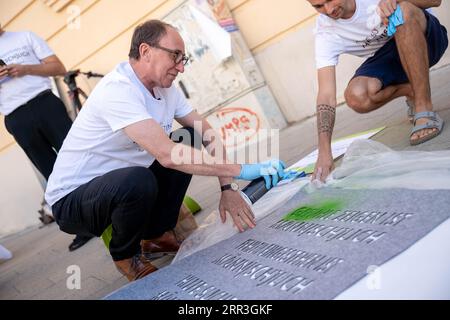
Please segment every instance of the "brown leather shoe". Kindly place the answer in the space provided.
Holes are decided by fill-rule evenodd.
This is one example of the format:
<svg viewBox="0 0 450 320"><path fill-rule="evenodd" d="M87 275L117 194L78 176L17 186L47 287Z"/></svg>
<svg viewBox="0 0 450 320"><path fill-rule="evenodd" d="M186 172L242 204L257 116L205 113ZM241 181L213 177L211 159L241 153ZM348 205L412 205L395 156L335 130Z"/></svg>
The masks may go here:
<svg viewBox="0 0 450 320"><path fill-rule="evenodd" d="M155 259L162 257L166 255L175 255L179 248L182 242L182 240L178 238L174 231L172 230L166 232L161 236L155 239L143 240L141 241L141 245L142 253L144 257L150 260Z"/></svg>
<svg viewBox="0 0 450 320"><path fill-rule="evenodd" d="M140 254L138 254L131 258L118 261L114 261L117 269L124 275L126 276L129 281L134 281L138 279L142 278L158 269L154 266Z"/></svg>

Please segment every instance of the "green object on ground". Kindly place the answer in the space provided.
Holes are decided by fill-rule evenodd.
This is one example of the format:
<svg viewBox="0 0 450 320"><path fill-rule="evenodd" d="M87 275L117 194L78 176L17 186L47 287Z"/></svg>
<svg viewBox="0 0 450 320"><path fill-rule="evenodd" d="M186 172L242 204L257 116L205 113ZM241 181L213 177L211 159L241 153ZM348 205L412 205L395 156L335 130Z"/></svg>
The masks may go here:
<svg viewBox="0 0 450 320"><path fill-rule="evenodd" d="M189 209L191 213L195 215L197 212L201 211L201 207L199 205L195 200L188 196L185 196L183 202L184 205Z"/></svg>
<svg viewBox="0 0 450 320"><path fill-rule="evenodd" d="M339 200L334 200L330 199L322 202L321 203L306 205L296 209L291 212L282 219L285 221L301 221L305 222L333 215L338 211L342 209L343 205L343 202Z"/></svg>
<svg viewBox="0 0 450 320"><path fill-rule="evenodd" d="M305 167L297 168L293 169L298 172L304 171L307 174L312 174L314 171L315 167L315 163L312 163L308 165Z"/></svg>
<svg viewBox="0 0 450 320"><path fill-rule="evenodd" d="M109 244L112 238L112 224L110 224L104 231L101 236L104 243L107 249L109 249Z"/></svg>
<svg viewBox="0 0 450 320"><path fill-rule="evenodd" d="M201 209L200 205L193 199L189 196L185 196L183 203L189 210L192 214L194 214L200 211ZM104 243L107 249L108 248L109 250L109 244L112 238L112 224L106 228L101 236Z"/></svg>

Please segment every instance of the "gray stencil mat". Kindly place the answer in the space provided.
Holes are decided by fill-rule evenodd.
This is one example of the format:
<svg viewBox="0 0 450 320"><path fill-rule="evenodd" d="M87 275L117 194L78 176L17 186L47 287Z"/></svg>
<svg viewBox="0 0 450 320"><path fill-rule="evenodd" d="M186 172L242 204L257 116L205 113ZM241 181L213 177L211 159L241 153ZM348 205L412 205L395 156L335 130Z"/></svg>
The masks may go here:
<svg viewBox="0 0 450 320"><path fill-rule="evenodd" d="M372 266L379 266L408 248L444 221L450 217L450 192L442 190L424 191L398 189L382 190L347 190L325 189L310 195L299 193L281 208L258 223L255 229L234 236L147 276L112 293L105 299L185 299L189 300L250 299L332 299L366 275ZM297 209L294 219L283 219L291 212Z"/></svg>

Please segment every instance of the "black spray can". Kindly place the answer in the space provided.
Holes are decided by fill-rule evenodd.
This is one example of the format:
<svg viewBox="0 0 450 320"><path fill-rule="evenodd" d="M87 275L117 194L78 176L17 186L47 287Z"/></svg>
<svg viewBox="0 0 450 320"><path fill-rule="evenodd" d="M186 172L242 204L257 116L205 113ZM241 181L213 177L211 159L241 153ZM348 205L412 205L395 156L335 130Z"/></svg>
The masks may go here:
<svg viewBox="0 0 450 320"><path fill-rule="evenodd" d="M250 205L254 204L257 201L269 191L266 187L265 179L261 177L250 182L247 186L242 189L241 194L245 201ZM292 180L296 178L305 177L306 173L304 171L300 172L293 172L293 176L290 176ZM279 181L283 180L279 176Z"/></svg>
<svg viewBox="0 0 450 320"><path fill-rule="evenodd" d="M259 178L250 182L247 186L242 189L241 193L243 197L250 205L253 204L262 197L262 196L268 192L264 178Z"/></svg>

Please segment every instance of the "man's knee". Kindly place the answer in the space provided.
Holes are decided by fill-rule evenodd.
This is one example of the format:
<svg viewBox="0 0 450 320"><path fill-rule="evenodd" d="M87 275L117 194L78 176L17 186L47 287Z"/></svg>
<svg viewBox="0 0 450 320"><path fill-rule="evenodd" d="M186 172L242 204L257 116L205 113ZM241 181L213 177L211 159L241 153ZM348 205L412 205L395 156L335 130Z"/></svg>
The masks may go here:
<svg viewBox="0 0 450 320"><path fill-rule="evenodd" d="M122 187L122 200L128 202L139 201L139 199L144 199L151 202L155 201L157 196L158 190L158 185L157 180L155 176L152 171L147 168L143 167L134 167L130 168L127 168L124 176L125 180L120 183L120 187Z"/></svg>
<svg viewBox="0 0 450 320"><path fill-rule="evenodd" d="M356 112L359 113L367 113L370 111L369 106L369 98L366 90L362 89L363 88L349 86L346 90L345 93L345 99L348 106Z"/></svg>
<svg viewBox="0 0 450 320"><path fill-rule="evenodd" d="M426 19L422 9L421 9L415 5L407 1L404 1L398 4L400 7L402 11L403 19L405 24L410 23L421 23L422 22L426 24Z"/></svg>
<svg viewBox="0 0 450 320"><path fill-rule="evenodd" d="M201 150L202 144L202 137L191 127L183 127L181 128L176 130L171 133L171 139L175 142L184 144L200 150Z"/></svg>

